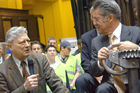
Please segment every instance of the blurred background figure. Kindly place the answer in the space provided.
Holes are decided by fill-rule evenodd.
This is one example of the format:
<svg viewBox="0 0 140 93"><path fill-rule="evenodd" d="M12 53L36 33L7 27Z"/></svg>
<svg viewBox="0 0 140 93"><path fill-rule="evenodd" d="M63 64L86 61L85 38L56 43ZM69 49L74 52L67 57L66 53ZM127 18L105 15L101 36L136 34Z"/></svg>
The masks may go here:
<svg viewBox="0 0 140 93"><path fill-rule="evenodd" d="M47 55L48 61L50 65L50 67L52 67L54 69L57 76L60 77L63 82L64 85L66 85L66 79L65 72L65 68L63 64L64 63L59 62L55 60L55 56L57 55L56 47L53 45L48 45L45 50L45 54ZM52 93L52 92L48 86L47 87L47 93Z"/></svg>
<svg viewBox="0 0 140 93"><path fill-rule="evenodd" d="M70 86L70 88L72 92L72 93L76 93L75 83L76 79L80 76L81 69L79 63L77 61L75 56L70 55L71 49L72 48L71 44L67 41L62 41L60 45L60 52L56 57L56 61L64 63L64 65L68 74L68 78Z"/></svg>
<svg viewBox="0 0 140 93"><path fill-rule="evenodd" d="M78 39L77 43L78 47L78 48L74 54L73 54L76 58L77 62L79 63L81 68L81 72L79 73L83 74L84 72L84 71L81 65L81 55L82 43L81 39Z"/></svg>
<svg viewBox="0 0 140 93"><path fill-rule="evenodd" d="M54 45L57 49L57 41L55 37L50 37L48 40L48 44L46 45ZM58 49L57 52L58 53L59 53Z"/></svg>
<svg viewBox="0 0 140 93"><path fill-rule="evenodd" d="M0 45L0 64L10 57L12 52L10 50L9 48L8 50L7 43L3 42L1 42Z"/></svg>
<svg viewBox="0 0 140 93"><path fill-rule="evenodd" d="M4 60L3 56L2 58L3 52L3 47L1 43L0 45L0 65Z"/></svg>
<svg viewBox="0 0 140 93"><path fill-rule="evenodd" d="M55 45L53 46L57 47L57 41L55 37L50 37L48 40L48 45Z"/></svg>
<svg viewBox="0 0 140 93"><path fill-rule="evenodd" d="M31 51L34 53L40 53L41 55L42 51L42 47L39 41L32 41L31 44Z"/></svg>
<svg viewBox="0 0 140 93"><path fill-rule="evenodd" d="M49 62L51 67L54 69L56 69L57 65L58 64L61 62L56 62L55 59L56 54L57 56L56 47L53 45L49 45L46 47L45 54L47 55L48 61Z"/></svg>
<svg viewBox="0 0 140 93"><path fill-rule="evenodd" d="M80 53L81 53L82 44L81 39L78 39L77 41L78 49L74 52L76 53L72 54L74 56Z"/></svg>
<svg viewBox="0 0 140 93"><path fill-rule="evenodd" d="M9 58L11 56L12 52L9 48L8 48L6 52L6 55L4 56L5 60Z"/></svg>

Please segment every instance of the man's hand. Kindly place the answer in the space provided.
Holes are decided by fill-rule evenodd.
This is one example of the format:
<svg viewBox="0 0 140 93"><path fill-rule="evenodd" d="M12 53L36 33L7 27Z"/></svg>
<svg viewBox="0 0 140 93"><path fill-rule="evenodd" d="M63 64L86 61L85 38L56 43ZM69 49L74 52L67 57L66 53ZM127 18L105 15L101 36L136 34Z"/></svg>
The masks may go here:
<svg viewBox="0 0 140 93"><path fill-rule="evenodd" d="M74 86L72 83L70 86L70 90L72 90Z"/></svg>
<svg viewBox="0 0 140 93"><path fill-rule="evenodd" d="M39 74L36 74L32 75L28 77L27 78L24 84L24 87L26 91L30 91L37 87L38 87L38 78Z"/></svg>
<svg viewBox="0 0 140 93"><path fill-rule="evenodd" d="M113 44L111 45L113 46L117 46L119 51L121 51L133 49L138 49L140 47L138 45L129 41L124 41L126 42L121 42Z"/></svg>
<svg viewBox="0 0 140 93"><path fill-rule="evenodd" d="M100 65L102 65L101 60L104 60L108 58L109 51L108 48L104 47L102 48L98 51L98 59L100 63Z"/></svg>

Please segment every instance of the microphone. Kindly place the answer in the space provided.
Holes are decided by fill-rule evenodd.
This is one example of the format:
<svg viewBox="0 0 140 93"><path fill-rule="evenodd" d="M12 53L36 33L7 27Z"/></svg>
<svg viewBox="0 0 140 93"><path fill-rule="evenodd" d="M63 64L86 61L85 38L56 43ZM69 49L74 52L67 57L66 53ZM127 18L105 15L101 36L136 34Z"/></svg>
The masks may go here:
<svg viewBox="0 0 140 93"><path fill-rule="evenodd" d="M31 75L35 74L34 67L34 63L32 59L28 59L28 65L30 73L30 75Z"/></svg>

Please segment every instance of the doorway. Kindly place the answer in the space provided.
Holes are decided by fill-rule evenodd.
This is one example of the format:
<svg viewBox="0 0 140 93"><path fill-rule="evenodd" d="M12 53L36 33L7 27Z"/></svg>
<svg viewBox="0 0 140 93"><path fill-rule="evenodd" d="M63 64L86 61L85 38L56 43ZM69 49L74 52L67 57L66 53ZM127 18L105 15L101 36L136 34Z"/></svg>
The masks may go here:
<svg viewBox="0 0 140 93"><path fill-rule="evenodd" d="M28 31L28 36L30 37L31 41L37 40L37 41L41 40L39 38L38 23L37 20L37 16L33 15L29 15L28 10L24 10L10 9L6 9L0 8L0 42L4 42L5 41L5 37L6 33L8 30L9 29L14 26L24 26Z"/></svg>

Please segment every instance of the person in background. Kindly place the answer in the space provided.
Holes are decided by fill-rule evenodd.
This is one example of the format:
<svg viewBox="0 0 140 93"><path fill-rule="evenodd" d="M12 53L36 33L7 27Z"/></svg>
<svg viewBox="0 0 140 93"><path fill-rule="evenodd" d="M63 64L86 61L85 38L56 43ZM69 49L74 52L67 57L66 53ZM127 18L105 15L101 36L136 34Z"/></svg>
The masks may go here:
<svg viewBox="0 0 140 93"><path fill-rule="evenodd" d="M86 87L85 87L80 88L82 87L78 85L80 84L84 84L86 82L83 82L83 79L86 78L86 80L90 82L92 79L92 77L88 74L89 72L89 68L91 64L91 58L92 60L91 53L92 53L91 48L92 39L96 37L97 35L98 37L98 33L96 29L93 29L85 33L81 36L82 47L81 52L81 65L85 73L77 78L76 83L76 89L77 93L84 93L84 90L81 89L85 89L88 91L91 91ZM91 21L93 22L92 17L92 12L90 8ZM86 92L88 93L90 92Z"/></svg>
<svg viewBox="0 0 140 93"><path fill-rule="evenodd" d="M55 37L50 37L48 40L48 45L54 45L57 49L57 41ZM57 52L58 53L59 53L58 49Z"/></svg>
<svg viewBox="0 0 140 93"><path fill-rule="evenodd" d="M74 56L80 53L81 53L81 49L82 45L81 39L78 39L77 41L78 49L74 52L76 53L72 54Z"/></svg>
<svg viewBox="0 0 140 93"><path fill-rule="evenodd" d="M42 51L42 47L39 41L32 41L31 44L31 51L34 53L40 53L41 55Z"/></svg>
<svg viewBox="0 0 140 93"><path fill-rule="evenodd" d="M67 41L62 41L60 45L60 52L56 57L56 61L64 63L64 65L66 69L67 73L68 71L68 75L70 86L71 91L72 89L72 93L73 93L77 92L75 91L76 87L75 89L75 83L76 79L80 76L80 73L81 69L79 64L74 56L70 55L71 48L72 48L71 44Z"/></svg>
<svg viewBox="0 0 140 93"><path fill-rule="evenodd" d="M8 51L7 49L6 54L4 58L5 58L5 60L9 58L11 56L12 52L8 47Z"/></svg>
<svg viewBox="0 0 140 93"><path fill-rule="evenodd" d="M78 49L77 50L73 55L75 56L78 63L81 64L81 55L82 43L81 39L78 39L77 46L78 44ZM80 64L81 69L81 73L80 71L81 75L85 72L84 71L83 69Z"/></svg>
<svg viewBox="0 0 140 93"><path fill-rule="evenodd" d="M56 48L54 45L48 45L45 50L46 52L45 53L47 56L49 64L50 62L50 67L52 67L54 69L57 76L60 77L63 82L63 83L66 87L66 81L65 68L63 64L64 63L58 62L55 60L55 56L57 55ZM47 93L52 93L52 92L47 85Z"/></svg>
<svg viewBox="0 0 140 93"><path fill-rule="evenodd" d="M0 45L0 64L4 61L3 52L3 47L1 43Z"/></svg>
<svg viewBox="0 0 140 93"><path fill-rule="evenodd" d="M1 64L0 65L0 93L46 93L46 85L47 83L53 93L69 93L69 91L63 84L59 77L57 76L56 75L54 71L49 65L48 60L43 56L39 54L35 53L31 53L31 49L30 38L28 37L28 33L25 27L20 26L18 27L13 27L8 30L6 34L6 43L8 43L8 47L12 52L12 56L9 57L6 61Z"/></svg>

